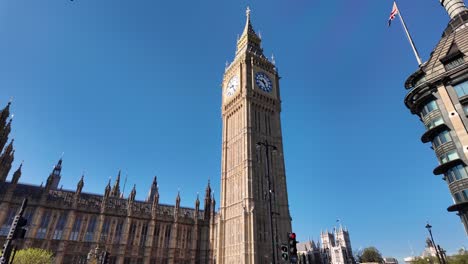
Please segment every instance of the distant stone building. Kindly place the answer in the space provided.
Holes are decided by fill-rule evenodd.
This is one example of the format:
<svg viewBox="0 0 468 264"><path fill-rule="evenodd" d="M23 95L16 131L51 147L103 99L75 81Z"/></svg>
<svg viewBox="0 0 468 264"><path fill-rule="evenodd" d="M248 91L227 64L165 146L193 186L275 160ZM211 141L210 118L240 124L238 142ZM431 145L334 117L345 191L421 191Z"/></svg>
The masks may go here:
<svg viewBox="0 0 468 264"><path fill-rule="evenodd" d="M333 233L326 231L321 233L320 240L322 241L316 243L312 240L297 244L298 254L298 264L356 264L353 256L349 233L347 229L341 226L338 228L334 228Z"/></svg>
<svg viewBox="0 0 468 264"><path fill-rule="evenodd" d="M341 226L338 228L334 228L334 233L330 233L327 231L321 233L321 239L322 245L321 245L323 264L354 264L355 262L353 255L352 250L349 234L348 230Z"/></svg>
<svg viewBox="0 0 468 264"><path fill-rule="evenodd" d="M322 261L322 256L321 251L319 246L315 244L315 242L311 240L305 242L297 244L298 256L298 263L301 264L323 264Z"/></svg>
<svg viewBox="0 0 468 264"><path fill-rule="evenodd" d="M383 260L384 260L384 264L398 264L398 260L396 258L390 257L384 257Z"/></svg>

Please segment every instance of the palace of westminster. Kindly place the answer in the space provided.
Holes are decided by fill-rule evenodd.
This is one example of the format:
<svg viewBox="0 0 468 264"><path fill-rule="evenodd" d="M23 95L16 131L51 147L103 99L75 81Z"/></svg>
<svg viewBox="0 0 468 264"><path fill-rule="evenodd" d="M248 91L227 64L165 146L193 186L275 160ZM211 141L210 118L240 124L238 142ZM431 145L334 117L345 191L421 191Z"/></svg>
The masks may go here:
<svg viewBox="0 0 468 264"><path fill-rule="evenodd" d="M84 181L82 177L73 191L60 188L62 158L54 167L44 185L38 186L20 182L22 165L12 168L15 152L10 134L12 122L10 115L10 102L0 113L0 243L4 242L14 217L23 199L28 198L28 205L23 214L28 223L26 237L15 242L19 248L41 248L53 251L55 263L85 263L88 253L97 247L110 252L110 263L123 264L186 264L257 264L282 263L278 246L287 240L287 233L292 231L287 192L280 114L281 103L278 71L274 62L264 56L260 39L251 25L249 8L243 34L237 39L237 48L233 62L226 66L222 84L221 112L222 116L221 187L219 209L215 210L216 203L209 184L206 188L202 207L198 196L192 208L181 207L179 194L174 205L159 204L158 181L154 178L145 201L135 200L136 192L135 185L127 198L123 196L120 190L120 171L114 183L109 182L101 195L83 193ZM449 14L451 20L440 41L427 62L423 63L416 72L409 77L405 85L408 90L405 103L412 113L418 115L428 130L421 137L422 142L431 142L439 161L434 174L443 176L450 189L454 202L447 210L456 212L468 229L468 124L468 65L466 57L468 53L468 10L462 0L439 0ZM327 242L329 252L339 250L340 254L318 262L305 260L301 263L354 264L348 231L339 230L336 240L329 232L322 234L322 243ZM314 247L310 242L307 251Z"/></svg>

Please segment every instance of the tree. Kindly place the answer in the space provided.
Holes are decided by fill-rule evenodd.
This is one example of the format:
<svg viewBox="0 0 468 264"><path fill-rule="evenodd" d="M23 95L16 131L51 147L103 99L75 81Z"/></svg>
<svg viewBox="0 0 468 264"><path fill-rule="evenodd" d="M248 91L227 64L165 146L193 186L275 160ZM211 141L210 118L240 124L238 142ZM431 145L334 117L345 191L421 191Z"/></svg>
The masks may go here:
<svg viewBox="0 0 468 264"><path fill-rule="evenodd" d="M360 263L374 262L379 263L383 263L383 259L381 253L374 247L368 247L364 249L363 249L358 256L358 259Z"/></svg>
<svg viewBox="0 0 468 264"><path fill-rule="evenodd" d="M14 263L17 264L51 264L53 261L53 253L50 251L42 249L36 248L29 248L27 249L23 249L16 252L16 255L14 259Z"/></svg>
<svg viewBox="0 0 468 264"><path fill-rule="evenodd" d="M454 255L449 257L447 262L450 264L468 264L468 253L467 255L464 251L463 254Z"/></svg>

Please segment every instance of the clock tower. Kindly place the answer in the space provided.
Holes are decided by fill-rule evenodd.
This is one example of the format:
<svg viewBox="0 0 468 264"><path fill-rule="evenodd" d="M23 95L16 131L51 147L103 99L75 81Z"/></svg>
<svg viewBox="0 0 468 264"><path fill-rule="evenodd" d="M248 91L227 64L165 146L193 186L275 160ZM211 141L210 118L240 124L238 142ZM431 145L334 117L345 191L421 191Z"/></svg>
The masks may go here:
<svg viewBox="0 0 468 264"><path fill-rule="evenodd" d="M255 32L250 21L250 11L247 7L247 21L243 32L237 42L237 48L234 61L226 67L222 85L222 116L223 126L222 135L221 202L218 218L216 250L214 254L218 264L260 264L279 263L279 246L287 241L287 233L291 231L291 219L289 211L285 171L280 117L281 105L278 73L274 63L266 58L261 47L261 39Z"/></svg>

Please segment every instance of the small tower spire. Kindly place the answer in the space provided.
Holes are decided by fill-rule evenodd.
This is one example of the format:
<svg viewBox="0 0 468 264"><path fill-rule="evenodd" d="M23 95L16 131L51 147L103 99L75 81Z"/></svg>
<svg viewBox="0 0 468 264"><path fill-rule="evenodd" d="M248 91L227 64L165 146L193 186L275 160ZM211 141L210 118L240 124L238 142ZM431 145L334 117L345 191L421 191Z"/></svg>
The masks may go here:
<svg viewBox="0 0 468 264"><path fill-rule="evenodd" d="M8 118L10 115L10 109L11 101L9 101L5 107L0 113L0 127L3 128L6 124L6 122Z"/></svg>
<svg viewBox="0 0 468 264"><path fill-rule="evenodd" d="M251 11L249 7L247 7L246 12L246 23L242 34L237 42L237 46L236 57L241 53L248 52L256 55L264 58L263 51L260 46L261 42L260 37L256 34L251 23Z"/></svg>
<svg viewBox="0 0 468 264"><path fill-rule="evenodd" d="M0 155L0 182L5 182L9 172L10 172L14 158L14 150L13 146L14 140L13 138L7 147L6 147L4 152Z"/></svg>
<svg viewBox="0 0 468 264"><path fill-rule="evenodd" d="M148 202L152 202L154 198L154 197L158 192L157 178L158 177L154 176L152 184L147 197L146 201Z"/></svg>
<svg viewBox="0 0 468 264"><path fill-rule="evenodd" d="M81 177L81 178L77 185L76 193L77 195L81 194L84 184L84 173Z"/></svg>
<svg viewBox="0 0 468 264"><path fill-rule="evenodd" d="M135 201L136 193L136 185L135 183L130 193L129 198L130 201Z"/></svg>
<svg viewBox="0 0 468 264"><path fill-rule="evenodd" d="M49 176L47 180L46 187L53 190L57 189L61 178L62 163L63 161L61 157L54 167L52 172Z"/></svg>
<svg viewBox="0 0 468 264"><path fill-rule="evenodd" d="M11 125L13 118L10 118L10 119L6 126L4 126L4 127L0 125L0 152L2 151L5 146L8 140L10 132L11 132Z"/></svg>
<svg viewBox="0 0 468 264"><path fill-rule="evenodd" d="M104 195L106 198L110 196L111 188L111 180L110 177L107 185L105 188L105 193Z"/></svg>
<svg viewBox="0 0 468 264"><path fill-rule="evenodd" d="M22 161L20 165L18 168L14 173L12 179L12 184L16 184L18 183L22 173L22 169L23 163Z"/></svg>
<svg viewBox="0 0 468 264"><path fill-rule="evenodd" d="M445 8L451 19L452 19L464 11L468 10L466 6L465 5L463 0L439 0L439 1L444 8Z"/></svg>
<svg viewBox="0 0 468 264"><path fill-rule="evenodd" d="M118 197L116 198L120 197L120 184L121 170L119 170L116 181L113 187L110 195L113 197Z"/></svg>
<svg viewBox="0 0 468 264"><path fill-rule="evenodd" d="M180 191L179 190L176 198L176 207L179 208L180 208L180 203L181 199L180 195Z"/></svg>

